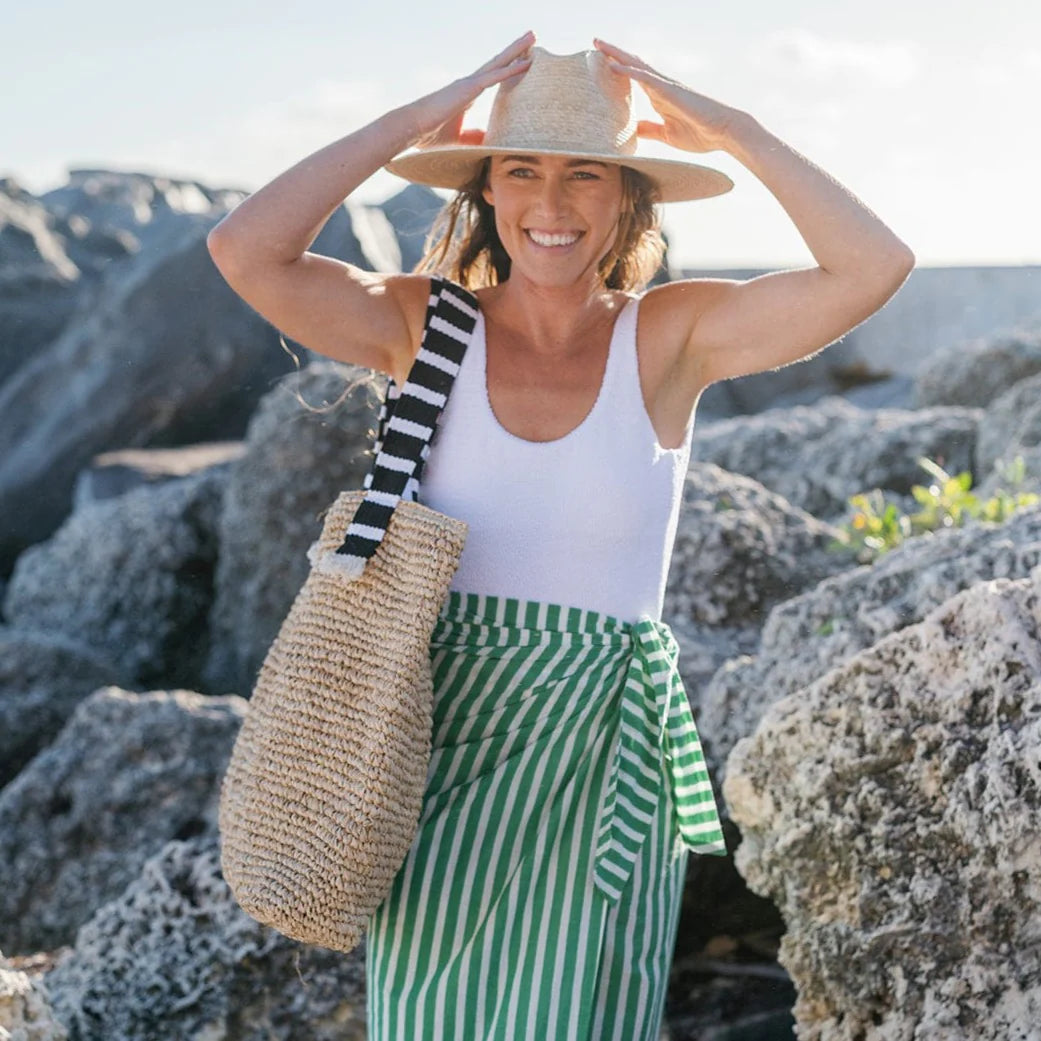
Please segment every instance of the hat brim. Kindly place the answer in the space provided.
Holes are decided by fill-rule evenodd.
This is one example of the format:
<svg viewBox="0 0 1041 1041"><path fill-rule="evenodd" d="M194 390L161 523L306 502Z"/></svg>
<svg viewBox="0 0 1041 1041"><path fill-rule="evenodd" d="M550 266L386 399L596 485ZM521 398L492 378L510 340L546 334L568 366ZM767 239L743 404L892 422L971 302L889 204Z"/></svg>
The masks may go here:
<svg viewBox="0 0 1041 1041"><path fill-rule="evenodd" d="M733 181L726 175L716 170L689 162L640 156L622 156L540 149L531 154L566 156L570 158L585 159L629 167L646 175L656 184L661 202L687 201L721 195L733 189ZM385 169L409 181L435 187L458 190L465 186L474 176L481 161L490 156L519 154L517 148L470 146L423 149L401 155L386 164Z"/></svg>

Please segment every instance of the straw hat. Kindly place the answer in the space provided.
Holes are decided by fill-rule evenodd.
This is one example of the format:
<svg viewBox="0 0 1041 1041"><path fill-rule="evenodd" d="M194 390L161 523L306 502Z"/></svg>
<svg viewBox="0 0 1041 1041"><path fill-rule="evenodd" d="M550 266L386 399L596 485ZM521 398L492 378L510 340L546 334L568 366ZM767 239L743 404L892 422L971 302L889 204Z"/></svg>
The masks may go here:
<svg viewBox="0 0 1041 1041"><path fill-rule="evenodd" d="M410 181L448 189L460 189L475 175L479 163L488 156L508 154L535 154L564 155L627 166L649 176L658 186L662 202L698 199L722 194L733 188L733 182L721 172L687 161L637 156L637 122L633 110L631 80L612 71L604 55L595 49L568 55L556 55L534 46L529 70L512 84L503 84L497 90L483 144L425 148L399 156L386 165L386 169Z"/></svg>

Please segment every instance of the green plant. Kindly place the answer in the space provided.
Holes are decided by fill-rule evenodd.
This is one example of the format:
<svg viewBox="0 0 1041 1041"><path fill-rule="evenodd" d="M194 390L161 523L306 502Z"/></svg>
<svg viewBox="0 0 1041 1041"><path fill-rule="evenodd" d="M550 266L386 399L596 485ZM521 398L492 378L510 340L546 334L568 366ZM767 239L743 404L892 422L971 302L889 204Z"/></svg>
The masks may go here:
<svg viewBox="0 0 1041 1041"><path fill-rule="evenodd" d="M1000 480L1011 487L999 487L991 498L983 501L971 491L972 475L967 471L952 476L936 462L925 457L919 458L918 463L933 479L928 486L914 485L910 492L921 509L910 515L902 513L895 502L887 501L881 489L855 495L848 500L851 511L849 518L840 527L840 534L831 547L854 551L860 563L869 563L885 552L900 544L909 536L942 528L962 526L967 520L1004 521L1020 508L1038 503L1039 495L1021 490L1026 478L1025 461L1018 455L1011 463L997 462Z"/></svg>

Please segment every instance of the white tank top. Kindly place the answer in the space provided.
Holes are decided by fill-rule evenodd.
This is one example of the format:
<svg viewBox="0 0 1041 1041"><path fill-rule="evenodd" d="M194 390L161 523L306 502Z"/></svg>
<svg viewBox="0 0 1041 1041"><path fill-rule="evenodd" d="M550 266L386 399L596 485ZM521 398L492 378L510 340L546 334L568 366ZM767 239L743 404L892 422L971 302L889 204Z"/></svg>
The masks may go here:
<svg viewBox="0 0 1041 1041"><path fill-rule="evenodd" d="M547 602L602 612L630 622L646 616L659 621L690 450L692 423L680 449L661 448L642 399L637 362L636 335L639 298L632 298L617 315L600 392L588 416L568 434L550 442L532 442L513 435L502 427L492 411L487 391L484 318L480 315L423 471L419 501L468 523L469 531L452 590Z"/></svg>

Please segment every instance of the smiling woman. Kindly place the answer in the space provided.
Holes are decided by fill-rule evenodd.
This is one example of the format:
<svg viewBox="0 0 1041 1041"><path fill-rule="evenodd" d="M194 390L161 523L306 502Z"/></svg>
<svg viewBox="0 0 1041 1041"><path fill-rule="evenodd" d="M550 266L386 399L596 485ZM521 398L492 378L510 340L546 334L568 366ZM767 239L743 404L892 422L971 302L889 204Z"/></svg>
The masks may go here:
<svg viewBox="0 0 1041 1041"><path fill-rule="evenodd" d="M653 1041L658 1037L688 854L725 854L722 831L696 728L678 675L676 642L660 618L698 399L710 382L794 362L818 351L879 308L904 280L914 261L908 248L848 191L745 114L694 92L612 45L561 57L534 47L530 32L468 76L390 113L305 159L243 202L210 235L211 254L233 288L291 337L325 354L383 370L400 384L419 359L434 275L459 282L447 295L474 323L421 478L426 505L467 521L468 540L429 649L434 681L433 753L418 831L390 893L368 923L369 1039ZM800 230L818 266L747 281L687 280L644 289L662 254L654 203L702 199L731 189L729 178L685 158L648 158L636 151L641 135L689 152L727 150L765 183ZM347 194L382 165L414 182L455 189L422 270L404 275L366 272L307 250ZM487 131L462 131L463 114L484 89L499 84ZM643 87L663 122L634 120L631 83Z"/></svg>

